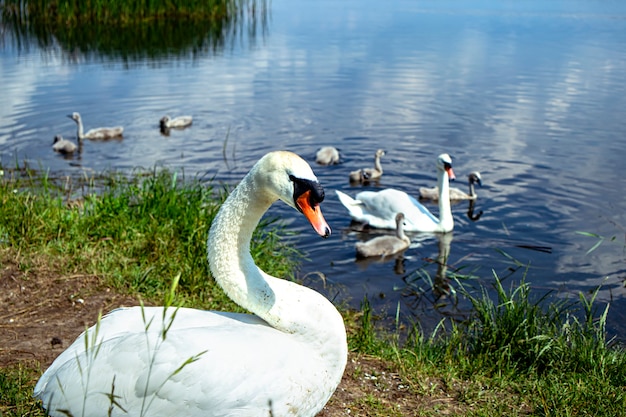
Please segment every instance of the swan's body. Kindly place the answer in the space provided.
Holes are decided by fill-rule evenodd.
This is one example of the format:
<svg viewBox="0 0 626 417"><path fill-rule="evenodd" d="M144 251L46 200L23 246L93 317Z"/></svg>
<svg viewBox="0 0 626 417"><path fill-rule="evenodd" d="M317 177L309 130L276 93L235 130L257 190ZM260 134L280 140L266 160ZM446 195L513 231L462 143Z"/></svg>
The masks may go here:
<svg viewBox="0 0 626 417"><path fill-rule="evenodd" d="M67 155L72 154L78 149L78 146L73 142L63 138L61 135L55 135L52 148L56 152Z"/></svg>
<svg viewBox="0 0 626 417"><path fill-rule="evenodd" d="M382 176L383 172L382 166L380 162L380 158L386 154L382 149L378 149L375 154L374 163L374 168L364 168L350 172L349 176L350 182L367 182L379 179Z"/></svg>
<svg viewBox="0 0 626 417"><path fill-rule="evenodd" d="M340 191L336 191L341 202L348 210L352 219L360 222L367 223L372 227L390 229L394 229L396 225L395 217L397 213L405 213L404 230L416 232L448 232L453 230L454 223L450 205L449 192L449 179L455 179L451 164L451 157L447 154L441 154L437 159L437 175L440 192L439 199L439 220L432 213L415 199L404 192L394 189L386 189L377 192L369 191L364 191L357 194L355 199Z"/></svg>
<svg viewBox="0 0 626 417"><path fill-rule="evenodd" d="M329 146L324 146L317 151L316 156L316 163L323 165L333 165L339 163L340 159L339 151L335 147Z"/></svg>
<svg viewBox="0 0 626 417"><path fill-rule="evenodd" d="M143 315L140 308L118 309L106 316L58 357L37 383L34 394L41 399L51 416L108 416L112 388L116 404L112 408L112 415L151 416L313 416L322 409L340 382L347 360L346 332L341 315L326 298L311 289L267 275L255 265L248 248L252 233L264 213L275 200L281 199L304 214L321 237L331 234L318 206L324 194L308 164L296 155L288 152L272 152L261 159L226 200L212 224L207 244L212 275L230 298L254 314L240 314L180 308L165 339L161 333L175 310L171 308L165 312L163 307L145 307ZM85 350L84 340L97 340L96 349ZM198 360L184 365L191 357Z"/></svg>
<svg viewBox="0 0 626 417"><path fill-rule="evenodd" d="M410 244L410 240L404 232L403 227L404 217L403 213L398 213L396 216L396 236L379 236L365 242L358 242L356 245L357 258L361 258L379 256L387 256L395 254L408 248Z"/></svg>
<svg viewBox="0 0 626 417"><path fill-rule="evenodd" d="M468 194L457 188L450 188L450 200L454 201L463 200L476 200L477 196L474 183L482 186L481 174L475 170L468 175L469 192ZM437 186L430 188L423 187L419 188L420 199L429 199L435 201L439 199L439 189Z"/></svg>
<svg viewBox="0 0 626 417"><path fill-rule="evenodd" d="M187 127L191 125L193 121L193 116L182 116L171 118L167 115L166 115L160 119L160 127L163 131L163 129L168 129L172 128L177 129L182 129Z"/></svg>
<svg viewBox="0 0 626 417"><path fill-rule="evenodd" d="M79 140L86 139L107 139L121 137L123 133L124 128L120 126L116 127L107 127L97 128L91 129L85 133L84 130L82 120L80 115L78 111L66 116L68 117L76 122L77 126L77 136Z"/></svg>

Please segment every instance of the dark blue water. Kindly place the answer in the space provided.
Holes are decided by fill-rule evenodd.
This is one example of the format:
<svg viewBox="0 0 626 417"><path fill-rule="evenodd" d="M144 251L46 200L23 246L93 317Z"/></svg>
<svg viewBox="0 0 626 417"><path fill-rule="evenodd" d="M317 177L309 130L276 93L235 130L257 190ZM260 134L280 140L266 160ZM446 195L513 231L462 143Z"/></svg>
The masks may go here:
<svg viewBox="0 0 626 417"><path fill-rule="evenodd" d="M0 51L0 151L3 164L24 160L56 173L98 172L108 169L128 170L160 164L230 182L236 181L267 151L282 148L293 150L312 162L318 146L333 144L342 151L343 163L332 167L314 167L328 194L322 209L335 232L329 240L318 240L298 214L278 205L271 212L285 217L293 229L302 231L296 244L309 255L298 275L333 298L357 306L366 294L380 313L420 321L427 329L444 315L463 315L468 303L453 296L459 281L470 287L492 283L494 274L505 278L505 287L524 279L539 291L554 290L557 297L572 297L602 285L598 298L599 306L610 301L609 332L626 337L624 322L626 307L626 181L623 174L626 148L626 3L615 1L327 1L272 1L264 17L231 29L203 43L183 42L130 51L73 46L55 38L45 43L4 30ZM412 236L414 243L402 259L383 262L354 262L354 243L369 236L355 231L333 191L339 189L352 195L364 188L349 185L348 172L371 164L376 148L385 148L383 179L365 188L395 187L416 195L419 186L435 184L434 160L441 151L451 153L460 189L468 172L479 169L484 180L473 213L483 212L476 222L467 217L468 203L454 205L455 231L443 242L436 236ZM75 136L75 124L64 115L80 110L87 128L120 124L126 127L123 141L86 142L81 155L68 159L51 152L53 135ZM157 121L165 114L193 114L193 127L162 136ZM450 251L444 272L434 262L442 251ZM578 231L604 236L603 244L588 253L598 240Z"/></svg>

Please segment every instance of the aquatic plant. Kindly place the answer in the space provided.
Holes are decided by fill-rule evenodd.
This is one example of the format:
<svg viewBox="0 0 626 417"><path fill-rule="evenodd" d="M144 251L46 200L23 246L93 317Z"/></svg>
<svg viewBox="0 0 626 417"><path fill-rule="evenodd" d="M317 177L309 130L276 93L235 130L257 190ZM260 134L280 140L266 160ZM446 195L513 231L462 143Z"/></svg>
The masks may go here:
<svg viewBox="0 0 626 417"><path fill-rule="evenodd" d="M266 32L268 7L266 0L212 0L198 4L191 14L186 12L193 7L183 7L178 2L173 10L166 9L174 4L167 1L157 7L114 11L103 13L83 8L94 7L92 2L80 2L80 7L74 8L45 5L50 2L40 1L8 0L0 3L0 22L5 29L5 41L14 43L18 50L27 50L31 44L36 44L39 49L57 54L60 50L67 62L81 62L93 60L109 61L113 59L129 63L136 61L141 62L146 59L165 58L169 60L180 56L185 58L215 54L245 36L251 39ZM223 6L215 5L213 11L208 9L210 5L217 3ZM128 2L129 6L140 7L134 2Z"/></svg>
<svg viewBox="0 0 626 417"><path fill-rule="evenodd" d="M246 5L247 1L235 0L182 0L175 2L163 0L150 0L142 2L134 2L119 0L95 0L91 1L71 0L4 0L1 6L3 16L12 16L38 23L49 22L61 22L65 24L72 24L89 22L110 23L124 23L137 22L156 19L167 19L182 18L194 20L221 19L232 15Z"/></svg>

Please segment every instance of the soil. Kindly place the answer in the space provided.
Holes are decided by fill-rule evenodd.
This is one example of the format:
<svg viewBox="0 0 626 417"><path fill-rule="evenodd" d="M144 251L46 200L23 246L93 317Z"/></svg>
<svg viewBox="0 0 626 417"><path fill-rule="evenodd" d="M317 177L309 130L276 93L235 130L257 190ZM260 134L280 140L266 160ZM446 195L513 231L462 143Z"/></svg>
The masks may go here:
<svg viewBox="0 0 626 417"><path fill-rule="evenodd" d="M0 367L14 366L20 363L33 363L44 369L67 347L73 342L86 327L95 323L100 312L107 312L118 307L139 304L136 298L119 294L101 284L99 277L79 274L65 275L58 273L53 266L30 259L27 268L19 261L19 255L0 253ZM318 415L323 417L384 415L405 416L414 416L434 413L448 415L463 415L463 407L452 394L437 390L437 394L419 395L401 378L400 374L378 359L351 353L342 382L328 404ZM425 379L421 385L438 386L437 382Z"/></svg>

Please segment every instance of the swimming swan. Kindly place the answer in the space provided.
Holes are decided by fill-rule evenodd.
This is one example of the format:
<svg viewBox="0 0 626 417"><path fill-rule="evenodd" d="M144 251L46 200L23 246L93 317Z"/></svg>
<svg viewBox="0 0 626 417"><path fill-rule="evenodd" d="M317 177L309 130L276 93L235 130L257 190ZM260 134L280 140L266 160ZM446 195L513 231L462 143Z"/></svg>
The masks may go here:
<svg viewBox="0 0 626 417"><path fill-rule="evenodd" d="M308 164L301 157L289 152L271 152L259 160L222 205L211 226L208 239L208 258L212 275L230 298L253 314L153 307L117 309L103 318L60 355L38 381L33 394L41 400L51 416L107 416L110 408L114 416L252 416L314 416L323 408L340 382L347 360L347 342L343 319L331 302L317 292L293 282L270 276L256 266L249 251L251 236L260 219L273 202L280 199L303 214L321 237L328 237L331 232L318 206L324 197L324 192ZM96 341L86 352L85 341ZM172 321L165 338L161 332Z"/></svg>
<svg viewBox="0 0 626 417"><path fill-rule="evenodd" d="M432 213L415 199L404 192L394 189L386 189L377 192L369 191L364 191L357 194L355 199L338 190L336 192L341 202L348 210L352 219L368 224L373 227L391 229L396 228L395 215L401 211L405 216L404 230L416 232L448 232L453 230L454 225L449 196L449 179L455 178L452 168L452 162L449 154L440 154L436 161L438 184L440 190L439 197L439 220Z"/></svg>
<svg viewBox="0 0 626 417"><path fill-rule="evenodd" d="M384 150L378 149L375 154L374 164L374 168L362 168L362 169L350 172L349 176L350 182L367 182L378 179L382 176L383 170L380 161L380 157L385 155Z"/></svg>
<svg viewBox="0 0 626 417"><path fill-rule="evenodd" d="M60 135L55 135L52 148L56 152L67 155L73 154L79 147L73 142L69 140L65 139Z"/></svg>
<svg viewBox="0 0 626 417"><path fill-rule="evenodd" d="M477 170L468 174L469 193L466 193L457 188L450 188L450 200L454 201L463 200L476 200L477 196L474 184L482 185L481 175ZM428 199L436 201L439 197L439 190L437 186L432 188L420 187L419 192L421 199Z"/></svg>
<svg viewBox="0 0 626 417"><path fill-rule="evenodd" d="M85 133L84 132L81 116L78 111L66 116L68 117L76 122L77 126L77 136L80 140L85 139L109 139L111 138L122 137L124 128L119 126L117 127L107 127L91 129Z"/></svg>
<svg viewBox="0 0 626 417"><path fill-rule="evenodd" d="M167 114L160 119L160 128L163 130L172 128L177 129L183 129L191 125L193 121L193 116L182 116L171 118Z"/></svg>
<svg viewBox="0 0 626 417"><path fill-rule="evenodd" d="M396 236L379 236L364 242L358 242L356 245L357 258L361 258L379 256L387 256L395 254L409 247L410 243L410 239L405 235L403 228L404 217L403 213L398 213L395 218L396 222Z"/></svg>
<svg viewBox="0 0 626 417"><path fill-rule="evenodd" d="M339 151L335 147L331 146L324 146L317 151L316 156L316 163L323 165L331 165L338 164L340 159Z"/></svg>

